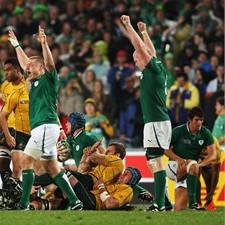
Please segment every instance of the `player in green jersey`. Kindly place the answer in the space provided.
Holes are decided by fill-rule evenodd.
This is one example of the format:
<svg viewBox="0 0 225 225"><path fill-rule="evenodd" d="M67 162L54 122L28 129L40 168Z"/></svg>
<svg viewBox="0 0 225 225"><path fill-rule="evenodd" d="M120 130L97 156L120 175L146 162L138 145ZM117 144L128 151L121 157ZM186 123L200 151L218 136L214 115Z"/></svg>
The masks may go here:
<svg viewBox="0 0 225 225"><path fill-rule="evenodd" d="M126 28L128 34L135 51L133 54L134 61L136 65L141 71L142 73L140 77L141 104L144 122L144 148L146 148L146 156L150 170L154 175L155 188L154 192L155 198L155 203L150 205L148 209L150 211L165 211L165 196L166 174L162 161L162 157L164 154L164 150L168 148L170 142L172 129L171 124L166 106L167 80L167 75L166 70L161 61L156 56L156 50L146 31L146 26L142 21L137 24L140 32L142 33L143 41L131 25L129 16L123 15L121 19Z"/></svg>
<svg viewBox="0 0 225 225"><path fill-rule="evenodd" d="M68 121L66 125L67 131L69 135L66 140L69 145L71 153L71 155L73 158L75 162L75 164L67 165L65 167L66 170L77 171L77 167L80 165L80 161L82 157L84 148L94 145L98 139L95 135L87 131L85 131L85 126L86 122L85 119L84 114L76 112L72 112L68 117ZM58 148L57 148L59 155L61 151L65 151L66 147L62 145ZM98 151L100 151L100 153L104 153L105 149L100 145L98 147Z"/></svg>
<svg viewBox="0 0 225 225"><path fill-rule="evenodd" d="M9 40L16 50L17 57L22 68L27 71L28 76L29 98L30 102L29 112L31 132L31 137L28 142L25 149L21 160L22 168L22 195L20 201L11 209L20 210L25 210L30 209L28 208L31 189L34 181L34 172L33 168L35 160L41 160L44 168L53 178L56 183L68 197L70 205L70 209L81 209L82 205L73 190L65 174L58 166L56 144L59 137L60 131L57 114L57 101L59 85L59 81L52 54L48 45L46 36L43 29L39 25L39 30L37 35L35 35L36 40L40 43L42 49L43 57L37 56L27 57L22 48L21 48L13 31L9 31Z"/></svg>
<svg viewBox="0 0 225 225"><path fill-rule="evenodd" d="M169 149L165 151L165 155L171 160L166 165L167 176L171 179L176 181L175 194L175 204L174 209L179 210L186 209L189 201L189 208L196 210L202 209L198 206L196 196L199 168L207 165L211 163L216 157L216 148L214 142L213 137L211 133L207 128L202 125L203 121L204 113L201 108L195 107L190 110L188 117L188 122L185 124L174 128L172 132L172 137ZM203 149L207 149L206 150L208 154L203 160L199 162L200 155Z"/></svg>

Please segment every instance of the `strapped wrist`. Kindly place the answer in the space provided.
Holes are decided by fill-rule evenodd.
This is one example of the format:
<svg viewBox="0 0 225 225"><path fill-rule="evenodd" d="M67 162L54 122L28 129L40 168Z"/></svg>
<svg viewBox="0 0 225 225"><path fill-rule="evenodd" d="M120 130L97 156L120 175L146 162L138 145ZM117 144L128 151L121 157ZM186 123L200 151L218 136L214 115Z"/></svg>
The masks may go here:
<svg viewBox="0 0 225 225"><path fill-rule="evenodd" d="M15 48L15 49L20 47L20 45L17 45L13 47Z"/></svg>
<svg viewBox="0 0 225 225"><path fill-rule="evenodd" d="M105 188L105 185L102 183L98 185L98 189Z"/></svg>
<svg viewBox="0 0 225 225"><path fill-rule="evenodd" d="M145 30L141 32L142 35L147 34L147 31Z"/></svg>
<svg viewBox="0 0 225 225"><path fill-rule="evenodd" d="M109 198L110 198L110 196L108 192L106 191L105 191L101 193L100 196L101 201L103 202Z"/></svg>

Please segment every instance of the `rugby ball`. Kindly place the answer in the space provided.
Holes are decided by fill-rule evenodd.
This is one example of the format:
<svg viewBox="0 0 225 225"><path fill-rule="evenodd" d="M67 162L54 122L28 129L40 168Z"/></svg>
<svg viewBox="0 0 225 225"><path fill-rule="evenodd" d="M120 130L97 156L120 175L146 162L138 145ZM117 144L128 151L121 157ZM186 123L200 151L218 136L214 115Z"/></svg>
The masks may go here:
<svg viewBox="0 0 225 225"><path fill-rule="evenodd" d="M64 140L60 140L57 144L57 157L59 162L63 162L69 159L70 155L71 155L71 151L70 146L66 139L62 139Z"/></svg>

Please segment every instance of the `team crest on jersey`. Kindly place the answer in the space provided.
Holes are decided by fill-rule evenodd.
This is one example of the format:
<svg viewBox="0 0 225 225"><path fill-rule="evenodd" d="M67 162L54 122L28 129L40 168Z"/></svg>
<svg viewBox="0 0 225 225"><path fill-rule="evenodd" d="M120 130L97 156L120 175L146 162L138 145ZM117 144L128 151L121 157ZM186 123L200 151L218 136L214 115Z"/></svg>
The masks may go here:
<svg viewBox="0 0 225 225"><path fill-rule="evenodd" d="M199 141L199 145L203 145L204 141L205 140L199 140L198 143Z"/></svg>
<svg viewBox="0 0 225 225"><path fill-rule="evenodd" d="M35 81L34 84L35 87L37 87L39 83L39 81Z"/></svg>
<svg viewBox="0 0 225 225"><path fill-rule="evenodd" d="M80 147L79 145L76 145L76 151L79 151Z"/></svg>

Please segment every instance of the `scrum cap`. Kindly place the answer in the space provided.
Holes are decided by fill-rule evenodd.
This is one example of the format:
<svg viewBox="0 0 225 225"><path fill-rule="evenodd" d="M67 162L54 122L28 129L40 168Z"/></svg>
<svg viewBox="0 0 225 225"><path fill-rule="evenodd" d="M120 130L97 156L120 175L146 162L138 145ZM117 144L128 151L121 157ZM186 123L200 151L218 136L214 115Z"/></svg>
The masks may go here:
<svg viewBox="0 0 225 225"><path fill-rule="evenodd" d="M132 173L132 177L128 183L129 185L134 186L139 182L142 176L140 172L137 168L133 167L127 167L126 170L130 171Z"/></svg>

